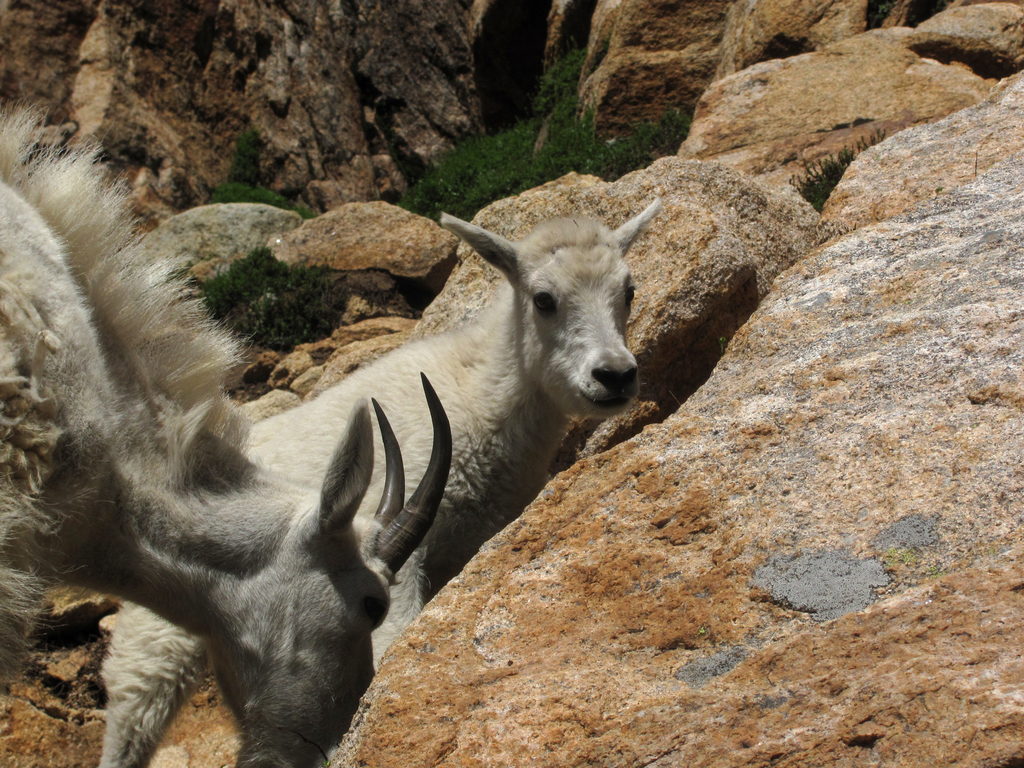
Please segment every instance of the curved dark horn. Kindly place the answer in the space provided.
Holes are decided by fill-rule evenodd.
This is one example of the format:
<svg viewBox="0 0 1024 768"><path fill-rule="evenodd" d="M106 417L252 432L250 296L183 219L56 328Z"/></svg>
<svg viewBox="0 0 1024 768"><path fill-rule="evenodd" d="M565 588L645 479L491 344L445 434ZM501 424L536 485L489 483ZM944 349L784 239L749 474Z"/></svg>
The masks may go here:
<svg viewBox="0 0 1024 768"><path fill-rule="evenodd" d="M406 505L380 533L377 540L377 555L387 563L392 573L396 573L423 539L432 523L444 492L450 468L452 455L452 439L449 421L442 405L427 377L421 373L421 379L431 418L433 430L433 444L431 454L425 474Z"/></svg>
<svg viewBox="0 0 1024 768"><path fill-rule="evenodd" d="M390 525L402 508L405 490L405 480L403 463L400 448L392 428L383 410L376 399L370 398L376 415L385 453L385 481L383 493L375 516L384 528Z"/></svg>

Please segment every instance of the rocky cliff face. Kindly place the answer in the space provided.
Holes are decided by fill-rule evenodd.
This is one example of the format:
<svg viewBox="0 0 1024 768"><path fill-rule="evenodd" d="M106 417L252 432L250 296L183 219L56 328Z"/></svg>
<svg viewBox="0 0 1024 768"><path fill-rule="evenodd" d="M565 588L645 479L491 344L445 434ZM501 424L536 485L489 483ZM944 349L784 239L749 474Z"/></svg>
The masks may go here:
<svg viewBox="0 0 1024 768"><path fill-rule="evenodd" d="M321 209L346 201L392 197L406 185L399 165L428 163L457 139L480 128L464 2L429 3L406 0L400 3L218 2L155 4L124 0L53 4L15 1L4 15L5 54L2 69L3 97L39 101L74 134L101 140L114 168L129 174L141 207L157 217L207 200L211 188L225 179L235 137L254 127L265 143L264 186L295 194ZM44 78L38 77L38 58L46 59ZM60 49L53 59L39 54L50 49Z"/></svg>
<svg viewBox="0 0 1024 768"><path fill-rule="evenodd" d="M148 4L125 0L12 0L0 4L0 95L41 101L52 109L48 143L92 135L134 186L139 207L163 223L144 243L204 277L263 242L287 262L326 264L435 299L420 320L370 316L284 354L261 352L241 377L240 392L269 393L246 407L255 418L295 405L399 344L467 320L487 301L498 276L436 224L384 202L405 184L404 170L435 158L458 137L505 121L521 107L541 66L572 41L589 41L580 95L610 136L671 106L697 107L693 132L678 153L612 183L575 173L486 207L474 221L514 239L553 215L584 214L618 224L661 195L666 208L629 254L638 289L629 331L643 381L637 408L598 427L580 424L565 442L557 474L519 520L497 536L435 600L390 652L332 766L785 766L862 765L1015 768L1023 760L1024 672L1018 647L1024 613L1024 344L1024 154L1021 4L956 2L937 16L918 0L893 3L887 18L872 16L863 0L693 3L662 0L295 2ZM103 694L96 674L112 605L62 609L26 676L0 705L0 763L22 768L94 766L101 746ZM261 206L193 206L224 178L234 138L251 126L267 141L264 183L331 211L311 221ZM155 760L160 768L230 764L236 741L212 684L195 696ZM819 217L788 183L799 168L871 137L883 139L854 159Z"/></svg>

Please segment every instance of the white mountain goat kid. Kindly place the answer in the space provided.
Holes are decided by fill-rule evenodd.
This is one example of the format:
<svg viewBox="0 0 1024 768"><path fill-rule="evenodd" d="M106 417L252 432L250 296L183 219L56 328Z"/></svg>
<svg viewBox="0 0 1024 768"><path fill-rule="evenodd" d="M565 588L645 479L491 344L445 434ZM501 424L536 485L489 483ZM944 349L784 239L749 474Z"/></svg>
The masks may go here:
<svg viewBox="0 0 1024 768"><path fill-rule="evenodd" d="M353 524L373 473L374 438L367 403L356 400L339 444L332 438L317 481L299 484L254 464L242 453L243 424L221 392L222 377L236 354L233 344L210 324L198 307L183 300L165 265L139 262L123 195L104 184L92 153L34 150L38 121L23 112L0 113L0 675L9 678L15 671L44 588L56 582L73 583L116 594L145 606L200 638L244 735L237 765L247 768L311 768L343 732L373 672L371 634L388 609L389 582L424 537L444 488L451 440L440 404L428 390L436 447L420 491L403 507L404 480L395 441L387 436L388 482L379 514ZM119 760L139 764L148 759L153 743L128 744Z"/></svg>
<svg viewBox="0 0 1024 768"><path fill-rule="evenodd" d="M344 427L353 404L374 392L388 411L410 468L417 472L426 465L430 437L425 420L414 406L418 371L427 373L447 407L453 435L453 467L436 520L425 540L400 573L392 594L392 609L373 638L376 659L418 613L426 601L466 564L482 543L521 513L542 487L571 415L603 418L625 408L637 391L637 367L623 340L634 288L623 254L662 206L658 200L614 232L590 218L562 219L542 223L525 239L517 243L445 214L440 222L478 251L508 279L484 312L463 327L397 349L301 406L254 425L254 457L302 485L315 488L331 453L331 435ZM110 699L104 768L139 766L114 759L130 740L156 741L204 669L204 643L143 610L127 607L122 612L105 672ZM359 517L372 512L364 501ZM382 481L375 475L371 497Z"/></svg>

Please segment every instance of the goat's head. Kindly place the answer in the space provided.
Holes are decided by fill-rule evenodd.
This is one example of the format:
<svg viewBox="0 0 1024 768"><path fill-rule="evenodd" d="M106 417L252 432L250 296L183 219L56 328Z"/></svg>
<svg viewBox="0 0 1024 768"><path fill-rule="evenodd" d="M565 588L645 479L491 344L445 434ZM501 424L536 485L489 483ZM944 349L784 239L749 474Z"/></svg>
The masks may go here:
<svg viewBox="0 0 1024 768"><path fill-rule="evenodd" d="M607 416L622 410L637 393L637 363L625 344L626 324L635 290L630 271L623 257L639 233L662 208L660 200L655 200L643 212L613 231L594 219L578 218L556 219L541 223L525 239L515 242L444 213L440 223L465 241L506 277L513 288L523 365L541 379L544 389L568 415Z"/></svg>
<svg viewBox="0 0 1024 768"><path fill-rule="evenodd" d="M243 742L238 764L244 768L319 765L345 730L373 673L371 634L388 612L390 582L430 527L446 484L451 458L451 433L445 413L426 377L422 377L435 433L429 465L415 493L404 503L405 484L399 446L382 411L374 401L385 450L387 466L384 494L372 524L359 531L354 517L369 484L373 465L373 434L366 402L356 408L330 463L317 504L297 513L275 555L258 569L230 582L214 586L227 592L216 598L227 614L227 626L207 639L214 668L227 700L242 724Z"/></svg>

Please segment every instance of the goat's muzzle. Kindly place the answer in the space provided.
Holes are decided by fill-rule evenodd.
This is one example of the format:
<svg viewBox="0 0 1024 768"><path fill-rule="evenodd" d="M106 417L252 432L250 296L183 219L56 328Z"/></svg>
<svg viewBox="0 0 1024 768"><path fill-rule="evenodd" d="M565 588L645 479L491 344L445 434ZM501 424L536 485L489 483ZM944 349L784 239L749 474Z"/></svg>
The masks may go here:
<svg viewBox="0 0 1024 768"><path fill-rule="evenodd" d="M452 439L449 421L440 400L426 376L421 373L421 379L431 418L433 431L433 445L427 468L420 482L407 503L403 506L405 479L399 444L382 409L376 400L372 400L385 450L385 482L381 502L375 515L381 526L375 545L377 556L387 564L392 573L396 573L424 538L433 521L443 495L450 469L452 454Z"/></svg>

